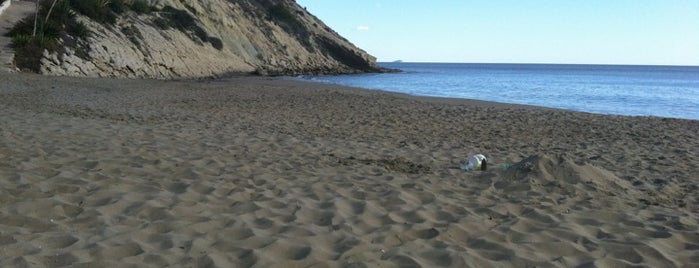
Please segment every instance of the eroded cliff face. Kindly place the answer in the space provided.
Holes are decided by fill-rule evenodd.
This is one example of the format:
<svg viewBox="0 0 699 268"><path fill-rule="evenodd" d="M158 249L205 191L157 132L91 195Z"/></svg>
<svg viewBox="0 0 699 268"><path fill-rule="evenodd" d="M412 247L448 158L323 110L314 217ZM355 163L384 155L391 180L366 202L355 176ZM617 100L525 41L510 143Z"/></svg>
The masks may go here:
<svg viewBox="0 0 699 268"><path fill-rule="evenodd" d="M121 14L114 25L101 24L84 17L78 18L88 26L90 35L85 41L65 35L61 40L63 49L51 54L45 52L40 71L45 74L80 76L142 77L168 79L224 76L231 73L288 74L315 73L350 73L379 71L375 58L350 43L292 0L157 0L150 3L158 9L145 15L129 11Z"/></svg>

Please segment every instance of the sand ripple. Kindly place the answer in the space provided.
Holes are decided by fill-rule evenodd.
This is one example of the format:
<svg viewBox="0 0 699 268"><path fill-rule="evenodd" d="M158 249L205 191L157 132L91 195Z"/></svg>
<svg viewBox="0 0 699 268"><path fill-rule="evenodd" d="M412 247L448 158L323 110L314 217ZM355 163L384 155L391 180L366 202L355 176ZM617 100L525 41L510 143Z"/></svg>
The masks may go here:
<svg viewBox="0 0 699 268"><path fill-rule="evenodd" d="M4 76L0 96L0 267L121 267L125 266L264 267L603 267L699 267L698 198L695 174L699 171L698 121L594 115L521 107L425 99L351 89L260 78L236 78L229 81L180 82ZM464 172L454 167L471 153L486 152L492 161L489 171Z"/></svg>

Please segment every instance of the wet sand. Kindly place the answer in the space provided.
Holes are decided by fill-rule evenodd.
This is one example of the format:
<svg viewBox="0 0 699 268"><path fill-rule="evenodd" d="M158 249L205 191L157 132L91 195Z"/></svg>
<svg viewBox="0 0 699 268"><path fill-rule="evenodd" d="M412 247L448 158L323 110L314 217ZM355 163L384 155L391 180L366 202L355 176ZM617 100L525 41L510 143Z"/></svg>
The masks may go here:
<svg viewBox="0 0 699 268"><path fill-rule="evenodd" d="M699 121L648 117L607 116L533 107L464 100L429 98L261 77L241 77L220 81L172 81L69 78L0 73L0 267L194 266L199 267L576 267L699 267L699 198L697 175L699 171ZM464 172L457 165L475 152L489 156L489 170Z"/></svg>

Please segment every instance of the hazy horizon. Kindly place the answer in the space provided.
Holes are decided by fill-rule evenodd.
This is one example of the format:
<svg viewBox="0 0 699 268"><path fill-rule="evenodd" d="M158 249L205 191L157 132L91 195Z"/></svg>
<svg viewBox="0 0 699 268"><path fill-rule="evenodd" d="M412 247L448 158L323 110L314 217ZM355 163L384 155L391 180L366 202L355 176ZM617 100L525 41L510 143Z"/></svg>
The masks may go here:
<svg viewBox="0 0 699 268"><path fill-rule="evenodd" d="M389 61L377 60L378 63L394 63L398 62L402 63L435 64L483 64L516 65L578 65L601 66L653 66L676 67L699 67L699 65L679 65L657 64L616 64L594 63L558 63L536 62L450 62L428 61L413 61L395 60Z"/></svg>
<svg viewBox="0 0 699 268"><path fill-rule="evenodd" d="M685 66L699 66L699 1L672 0L562 1L545 0L534 3L524 1L504 0L469 2L398 0L367 0L343 1L297 0L298 4L304 7L348 40L376 57L380 63L398 60L409 62L499 63L544 64L642 65Z"/></svg>

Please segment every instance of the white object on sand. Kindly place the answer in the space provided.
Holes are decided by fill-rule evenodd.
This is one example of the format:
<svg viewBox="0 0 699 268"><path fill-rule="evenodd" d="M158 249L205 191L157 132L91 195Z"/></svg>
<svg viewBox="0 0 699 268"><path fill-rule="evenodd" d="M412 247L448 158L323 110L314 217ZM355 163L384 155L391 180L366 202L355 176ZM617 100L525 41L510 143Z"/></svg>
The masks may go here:
<svg viewBox="0 0 699 268"><path fill-rule="evenodd" d="M487 158L482 154L477 154L469 157L466 162L465 162L460 165L460 169L468 171L475 170L486 170L487 166Z"/></svg>

